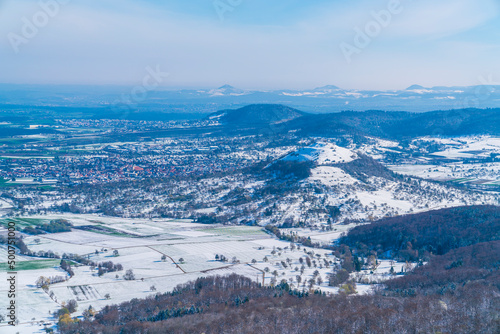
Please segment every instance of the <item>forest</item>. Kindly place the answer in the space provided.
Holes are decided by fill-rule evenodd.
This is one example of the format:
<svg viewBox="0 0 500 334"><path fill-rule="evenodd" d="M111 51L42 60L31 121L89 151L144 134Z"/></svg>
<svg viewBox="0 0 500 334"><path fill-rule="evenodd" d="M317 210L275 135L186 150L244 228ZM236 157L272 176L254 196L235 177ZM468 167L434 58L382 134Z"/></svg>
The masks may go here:
<svg viewBox="0 0 500 334"><path fill-rule="evenodd" d="M67 232L71 231L72 224L67 221L68 220L62 219L51 220L48 224L41 224L34 227L33 226L29 226L23 229L23 232L27 234L35 235L49 233L56 233Z"/></svg>
<svg viewBox="0 0 500 334"><path fill-rule="evenodd" d="M417 214L385 218L371 224L354 227L345 237L341 238L340 243L356 249L358 254L368 254L375 251L379 256L385 254L400 260L409 261L428 260L432 254L441 255L457 248L500 239L500 207L479 205L435 210Z"/></svg>
<svg viewBox="0 0 500 334"><path fill-rule="evenodd" d="M263 287L247 278L231 274L231 276L202 278L178 287L171 293L161 294L145 299L137 299L117 305L106 307L94 316L82 321L70 321L58 324L62 333L225 333L497 333L500 328L499 318L500 300L497 288L475 282L459 287L452 292L406 297L396 297L384 296L380 293L363 296L348 296L344 294L327 296L317 291L307 292L292 291L285 281L273 287Z"/></svg>

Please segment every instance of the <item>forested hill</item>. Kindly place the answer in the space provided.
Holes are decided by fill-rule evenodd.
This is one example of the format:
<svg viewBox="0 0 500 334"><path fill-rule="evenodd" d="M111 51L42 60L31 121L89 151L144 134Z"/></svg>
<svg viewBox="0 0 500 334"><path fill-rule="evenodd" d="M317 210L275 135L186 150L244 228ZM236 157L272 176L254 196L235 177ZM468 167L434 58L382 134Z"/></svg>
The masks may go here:
<svg viewBox="0 0 500 334"><path fill-rule="evenodd" d="M227 125L240 126L271 124L284 122L299 118L307 114L303 112L283 105L273 104L256 104L233 110L223 110L209 116L208 119L217 119L222 123Z"/></svg>
<svg viewBox="0 0 500 334"><path fill-rule="evenodd" d="M315 115L308 115L300 119L295 120L289 123L290 128L301 129L302 134L313 135L331 135L339 131L350 132L387 138L396 139L412 138L422 136L433 136L438 135L453 136L474 135L481 134L496 135L500 134L500 109L489 109L485 110L473 109L463 109L465 110L436 111L421 113L371 111L361 112L343 112L335 114Z"/></svg>
<svg viewBox="0 0 500 334"><path fill-rule="evenodd" d="M225 110L211 115L207 119L218 119L220 123L231 129L242 127L246 128L253 126L258 129L264 125L275 124L273 128L276 132L287 131L298 131L302 135L325 136L333 136L341 134L349 134L366 135L396 139L412 138L420 136L435 135L457 136L483 134L500 135L500 109L467 109L443 111L436 111L421 113L397 112L389 112L373 110L362 112L345 111L337 113L319 114L311 114L281 105L262 104L249 106L233 110Z"/></svg>
<svg viewBox="0 0 500 334"><path fill-rule="evenodd" d="M114 306L107 306L94 317L81 321L60 324L60 333L175 333L181 334L204 333L208 334L229 333L293 334L312 333L342 333L346 334L367 333L499 333L498 315L493 311L499 307L499 297L492 297L496 292L489 286L476 285L473 290L458 287L454 293L446 295L438 294L422 295L417 298L405 297L386 297L379 294L348 297L344 294L327 296L316 291L306 292L292 291L285 280L273 287L263 287L247 278L234 275L228 277L202 278L178 287L171 293L161 294L145 299L137 299ZM491 303L485 306L485 296Z"/></svg>
<svg viewBox="0 0 500 334"><path fill-rule="evenodd" d="M479 243L500 240L500 207L494 206L467 206L430 211L417 214L385 218L371 224L358 226L349 231L346 237L342 238L339 242L354 247L364 253L375 251L380 254L389 252L403 260L412 260L425 259L431 254L443 255L453 249L473 245Z"/></svg>
<svg viewBox="0 0 500 334"><path fill-rule="evenodd" d="M415 270L403 276L386 282L386 289L383 294L402 296L410 296L436 294L437 295L455 294L460 286L472 291L478 285L487 286L497 292L500 286L500 207L492 206L471 206L437 210L416 214L382 219L374 223L356 227L349 232L346 237L340 239L339 248L346 248L356 257L374 254L405 261L413 261L421 263Z"/></svg>

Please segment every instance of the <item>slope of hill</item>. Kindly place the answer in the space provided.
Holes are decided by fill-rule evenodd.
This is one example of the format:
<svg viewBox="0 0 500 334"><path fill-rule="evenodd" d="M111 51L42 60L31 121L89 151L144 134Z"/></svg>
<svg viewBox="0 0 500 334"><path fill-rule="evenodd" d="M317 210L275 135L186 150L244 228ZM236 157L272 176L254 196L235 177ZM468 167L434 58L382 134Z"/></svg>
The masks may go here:
<svg viewBox="0 0 500 334"><path fill-rule="evenodd" d="M341 147L331 143L322 142L318 142L313 145L303 148L286 156L281 160L288 161L310 161L314 162L319 165L350 162L357 158L356 154L348 149Z"/></svg>
<svg viewBox="0 0 500 334"><path fill-rule="evenodd" d="M249 93L245 91L240 89L235 88L232 86L226 84L216 89L209 91L212 97L223 96L239 96L244 95Z"/></svg>
<svg viewBox="0 0 500 334"><path fill-rule="evenodd" d="M494 206L468 206L430 211L412 215L386 218L368 225L359 226L351 230L342 242L349 245L372 250L377 249L382 252L390 251L407 260L413 260L425 257L425 253L444 254L453 249L471 245L482 242L492 241L500 239L500 207Z"/></svg>
<svg viewBox="0 0 500 334"><path fill-rule="evenodd" d="M81 321L61 323L60 328L62 334L79 333L205 333L257 333L266 334L285 333L289 334L310 333L343 333L347 334L364 333L498 333L498 313L499 301L498 288L470 283L464 287L458 286L455 293L422 295L417 298L399 297L395 298L376 295L346 297L346 295L327 296L313 291L292 291L288 282L284 280L272 287L263 287L247 278L232 275L227 277L203 278L175 288L174 292L106 307L92 318Z"/></svg>
<svg viewBox="0 0 500 334"><path fill-rule="evenodd" d="M263 124L281 124L277 131L286 131L295 130L306 136L336 136L346 134L362 136L374 136L393 139L412 138L420 136L439 135L459 136L485 134L494 135L500 134L500 109L467 109L443 111L439 110L425 113L391 112L372 110L361 112L346 111L338 113L322 114L310 114L281 105L257 104L234 110L225 110L211 115L209 119L217 119L223 124L234 126L253 126L257 127Z"/></svg>
<svg viewBox="0 0 500 334"><path fill-rule="evenodd" d="M460 110L436 111L419 114L413 114L409 117L393 124L388 124L385 128L386 133L393 138L412 137L432 135L461 136L483 134L496 135L500 134L500 109L462 109Z"/></svg>
<svg viewBox="0 0 500 334"><path fill-rule="evenodd" d="M224 125L237 126L257 126L265 124L273 124L286 122L303 116L307 113L282 105L266 104L256 104L233 110L224 110L213 114L208 117L208 119L217 120Z"/></svg>
<svg viewBox="0 0 500 334"><path fill-rule="evenodd" d="M412 272L406 275L387 282L388 289L400 294L413 295L424 290L424 294L435 293L442 293L446 291L453 291L457 286L466 284L470 282L478 281L485 285L490 284L500 287L500 274L499 270L500 256L500 240L494 240L454 249L443 255L432 257L427 265L418 267Z"/></svg>
<svg viewBox="0 0 500 334"><path fill-rule="evenodd" d="M453 188L446 184L427 181L404 176L393 172L376 160L359 151L341 147L323 140L314 144L298 148L267 166L264 181L253 194L247 192L247 197L266 203L272 203L271 207L261 206L263 215L259 218L262 225L269 223L279 224L288 221L298 222L305 221L320 223L332 219L339 222L364 222L384 217L428 211L430 208L434 209L482 203L487 204L494 204L498 202L493 194L484 193L480 194L471 193L464 189ZM332 218L324 208L329 205L340 208L338 215ZM480 200L475 196L481 196ZM305 200L308 204L304 205Z"/></svg>

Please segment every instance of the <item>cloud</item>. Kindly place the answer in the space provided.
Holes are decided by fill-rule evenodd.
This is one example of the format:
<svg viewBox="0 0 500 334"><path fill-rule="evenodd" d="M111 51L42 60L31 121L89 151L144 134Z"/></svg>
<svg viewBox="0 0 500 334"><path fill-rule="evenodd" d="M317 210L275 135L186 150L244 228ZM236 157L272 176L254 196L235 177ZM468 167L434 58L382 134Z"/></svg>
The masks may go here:
<svg viewBox="0 0 500 334"><path fill-rule="evenodd" d="M392 16L389 25L383 29L383 37L388 38L407 37L405 38L428 37L436 38L460 33L477 27L500 16L500 6L496 0L442 0L438 1L432 0L364 0L352 2L352 6L337 3L326 7L317 16L304 18L300 24L303 28L317 33L326 32L331 35L342 36L352 35L354 27L364 28L367 23L374 20L372 13L387 10L392 1L399 3L402 9L401 13Z"/></svg>
<svg viewBox="0 0 500 334"><path fill-rule="evenodd" d="M395 20L391 30L394 34L407 37L418 36L424 36L434 38L439 38L460 33L477 27L499 16L499 6L497 2L493 0L445 0L439 1L423 0L421 1L413 1L405 3L405 9L398 20Z"/></svg>
<svg viewBox="0 0 500 334"><path fill-rule="evenodd" d="M0 39L0 51L3 57L0 63L0 82L41 83L61 83L136 84L143 78L145 67L159 65L171 74L166 84L172 86L214 86L228 83L246 88L303 88L329 84L360 88L390 88L426 80L440 84L446 74L450 80L462 81L461 75L476 79L472 72L483 71L488 65L491 71L497 68L492 58L499 55L496 29L481 35L485 42L477 42L474 62L463 51L477 35L473 30L490 23L498 12L496 2L488 0L443 0L437 3L429 0L411 1L401 0L405 9L357 59L353 66L347 66L338 47L340 41L351 41L354 35L353 27L362 26L372 19L370 11L385 9L389 0L352 1L334 2L326 1L305 7L304 2L289 1L291 7L265 4L261 1L245 2L233 11L226 21L221 22L211 5L193 8L193 2L188 6L181 1L172 0L168 5L159 5L154 1L118 0L101 1L70 1L29 44L22 45L20 54L13 53L6 38ZM31 17L39 8L36 0L11 0L5 2L0 13L0 34L5 36L9 31L20 31L22 16ZM265 12L264 19L251 19L260 11ZM478 52L484 45L491 52L487 55ZM468 38L461 36L470 31ZM277 19L273 21L275 10Z"/></svg>

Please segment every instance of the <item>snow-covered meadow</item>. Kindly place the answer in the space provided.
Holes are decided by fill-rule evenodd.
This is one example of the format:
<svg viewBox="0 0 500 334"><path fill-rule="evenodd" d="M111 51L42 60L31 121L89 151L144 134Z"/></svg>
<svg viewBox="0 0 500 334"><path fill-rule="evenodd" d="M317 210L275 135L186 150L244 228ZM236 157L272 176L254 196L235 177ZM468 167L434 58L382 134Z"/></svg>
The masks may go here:
<svg viewBox="0 0 500 334"><path fill-rule="evenodd" d="M70 276L59 267L59 259L49 260L18 255L17 260L35 265L32 269L28 267L18 272L18 298L20 326L17 330L33 333L42 330L41 322L54 324L56 320L50 314L60 308L63 302L73 299L79 304L76 316L91 306L96 309L135 298L142 298L156 293L171 291L175 286L203 276L222 275L233 273L241 274L261 283L267 284L285 279L297 289L308 289L311 285L326 292L334 293L339 289L328 286L328 275L339 260L328 250L304 247L279 240L265 232L261 227L241 226L201 225L185 220L153 219L127 219L89 215L64 214L66 215L34 216L25 219L24 223L42 220L63 218L71 222L76 227L98 227L104 224L110 229L103 233L75 228L71 232L25 236L25 242L32 251L52 251L60 256L64 254L77 254L98 263L109 261L123 266L123 270L99 275L96 267L73 264L74 277ZM309 233L314 240L322 240L326 244L337 238L352 226L339 225L334 232L322 234L303 228L299 233ZM66 279L61 282L50 285L47 291L37 287L35 283L40 276L49 277L60 276ZM369 293L371 285L360 284L358 293ZM124 279L124 274L130 268L136 276L131 280ZM0 262L6 262L6 248L0 248ZM5 309L7 300L3 297L0 301L0 308ZM16 223L22 224L24 218L15 218ZM4 295L6 291L3 284L0 293ZM311 260L310 267L305 260L308 256ZM223 256L227 258L225 262L217 260ZM0 331L7 332L8 328L3 326Z"/></svg>
<svg viewBox="0 0 500 334"><path fill-rule="evenodd" d="M106 305L123 302L135 298L142 298L155 293L170 291L177 285L204 276L237 273L268 285L275 279L279 280L286 279L297 288L304 288L303 282L309 282L312 277L317 281L313 286L333 293L336 289L328 287L328 274L338 260L329 251L303 247L299 249L264 232L261 227L208 225L197 224L186 220L150 219L127 219L88 215L67 215L37 216L14 219L18 224L62 218L68 220L76 227L100 227L103 223L110 229L103 233L75 228L71 232L25 236L25 242L32 251L51 251L60 256L64 254L78 254L98 263L109 261L123 266L123 271L111 272L98 276L97 268L84 265L73 264L75 276L71 277L59 267L59 260L49 260L18 255L17 260L35 264L34 269L18 270L18 314L21 324L17 331L35 332L43 329L39 321L53 324L56 320L50 315L65 302L74 298L78 303L77 315L90 306L99 309ZM35 283L40 276L48 277L61 276L67 280L49 286L47 291L36 287ZM135 276L134 280L125 280L123 276L131 268ZM0 262L6 263L6 248L0 248ZM308 255L314 261L311 267L305 266L304 260ZM0 301L0 308L5 309L7 300L3 297ZM325 235L323 239L334 238L339 234ZM217 261L221 256L227 257L227 262ZM0 294L7 294L3 283ZM297 281L297 276L301 276L302 286ZM0 326L2 333L8 329ZM319 276L321 284L316 284Z"/></svg>

